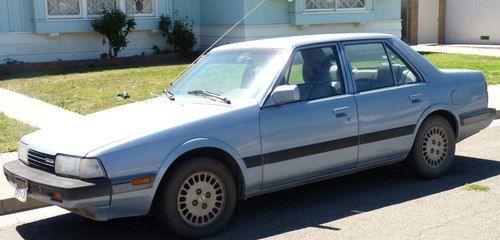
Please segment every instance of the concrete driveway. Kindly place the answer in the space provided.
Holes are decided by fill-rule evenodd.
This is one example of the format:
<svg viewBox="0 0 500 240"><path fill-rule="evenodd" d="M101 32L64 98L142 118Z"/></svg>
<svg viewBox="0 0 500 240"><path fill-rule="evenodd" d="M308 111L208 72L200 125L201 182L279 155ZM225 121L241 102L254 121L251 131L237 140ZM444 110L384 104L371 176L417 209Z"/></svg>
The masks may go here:
<svg viewBox="0 0 500 240"><path fill-rule="evenodd" d="M410 176L398 165L385 167L365 172L250 199L240 203L230 226L223 232L212 239L402 239L500 239L500 125L495 127L491 127L458 145L456 161L448 175L437 180L425 181ZM162 232L159 225L154 218L131 218L99 223L82 218L55 207L50 207L0 217L0 239L163 239L172 237ZM484 192L466 191L463 186L468 183L478 183L488 186L491 190Z"/></svg>

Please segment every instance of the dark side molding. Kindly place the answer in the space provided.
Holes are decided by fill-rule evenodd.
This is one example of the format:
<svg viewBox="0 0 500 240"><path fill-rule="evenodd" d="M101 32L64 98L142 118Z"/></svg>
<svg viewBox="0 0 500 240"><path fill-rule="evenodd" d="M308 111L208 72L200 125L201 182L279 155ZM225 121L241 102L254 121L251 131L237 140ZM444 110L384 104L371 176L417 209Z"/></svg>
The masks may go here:
<svg viewBox="0 0 500 240"><path fill-rule="evenodd" d="M488 109L483 109L466 113L462 114L459 115L460 119L460 123L463 127L464 126L482 121L484 121L490 119L494 119L496 115L496 109L492 108L486 108Z"/></svg>
<svg viewBox="0 0 500 240"><path fill-rule="evenodd" d="M307 156L341 149L374 142L413 134L417 125L409 125L405 126L381 131L363 134L359 136L355 136L324 142L303 146L267 153L260 155L251 156L243 158L244 161L247 168L257 167L262 165L275 163Z"/></svg>

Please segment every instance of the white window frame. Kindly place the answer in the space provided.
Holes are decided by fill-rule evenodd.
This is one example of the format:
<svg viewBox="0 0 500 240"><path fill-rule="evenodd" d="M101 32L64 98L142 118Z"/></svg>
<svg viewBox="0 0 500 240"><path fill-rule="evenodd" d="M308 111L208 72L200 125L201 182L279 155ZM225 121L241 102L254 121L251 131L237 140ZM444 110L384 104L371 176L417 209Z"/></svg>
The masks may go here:
<svg viewBox="0 0 500 240"><path fill-rule="evenodd" d="M79 15L49 15L48 2L50 0L44 0L45 2L46 14L47 18L54 19L75 19L82 18L84 13L82 4L82 0L78 0L80 13Z"/></svg>
<svg viewBox="0 0 500 240"><path fill-rule="evenodd" d="M140 14L132 14L133 16L142 17L149 17L156 16L156 6L157 2L156 0L152 0L152 13ZM121 11L126 13L126 5L125 1L127 0L118 0L120 3L120 9Z"/></svg>
<svg viewBox="0 0 500 240"><path fill-rule="evenodd" d="M313 9L307 9L306 6L306 0L304 0L303 3L304 11L307 12L338 12L361 11L367 11L368 9L368 7L369 1L373 1L371 0L364 0L365 2L365 7L361 8L337 8L337 1L341 1L339 0L333 0L334 2L334 8Z"/></svg>
<svg viewBox="0 0 500 240"><path fill-rule="evenodd" d="M88 13L87 4L87 0L78 0L80 9L80 14L78 15L49 15L48 8L48 0L43 0L45 1L46 19L49 20L75 19L79 19L88 20L97 18L100 15L89 15ZM142 14L126 14L128 15L141 18L142 17L156 17L157 15L157 7L158 1L156 0L152 0L152 5L153 11L152 13ZM123 12L126 13L126 9L125 0L116 0L118 9L119 9Z"/></svg>
<svg viewBox="0 0 500 240"><path fill-rule="evenodd" d="M94 19L99 17L99 14L88 14L88 1L86 0L81 0L82 2L82 4L85 10L83 17L85 19ZM120 0L115 0L118 9L122 9L120 7Z"/></svg>

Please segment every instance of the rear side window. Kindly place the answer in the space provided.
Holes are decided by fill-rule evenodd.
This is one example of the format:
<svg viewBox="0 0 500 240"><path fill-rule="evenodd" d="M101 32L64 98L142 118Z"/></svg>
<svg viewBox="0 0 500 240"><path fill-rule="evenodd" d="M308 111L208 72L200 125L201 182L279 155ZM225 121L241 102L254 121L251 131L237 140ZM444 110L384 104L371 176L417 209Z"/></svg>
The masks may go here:
<svg viewBox="0 0 500 240"><path fill-rule="evenodd" d="M345 50L351 69L351 74L357 90L358 92L387 87L395 86L395 83L393 79L393 74L391 69L391 65L385 51L384 45L381 43L368 43L364 44L345 45Z"/></svg>
<svg viewBox="0 0 500 240"><path fill-rule="evenodd" d="M409 67L396 53L389 48L385 48L387 49L387 54L389 55L389 59L391 64L391 66L395 80L396 85L401 85L415 83L420 81L416 74Z"/></svg>

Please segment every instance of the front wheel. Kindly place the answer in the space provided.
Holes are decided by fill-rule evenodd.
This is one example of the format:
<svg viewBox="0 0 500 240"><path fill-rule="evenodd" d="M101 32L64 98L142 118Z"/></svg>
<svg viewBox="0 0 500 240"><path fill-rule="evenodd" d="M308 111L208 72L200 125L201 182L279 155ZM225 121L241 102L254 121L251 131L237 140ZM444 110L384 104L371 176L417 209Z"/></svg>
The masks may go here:
<svg viewBox="0 0 500 240"><path fill-rule="evenodd" d="M158 192L159 196L157 203L157 214L160 222L172 232L184 238L197 238L206 237L216 233L224 228L231 218L236 202L236 189L234 181L230 172L222 163L210 158L196 158L187 161L174 170L162 184L164 184Z"/></svg>
<svg viewBox="0 0 500 240"><path fill-rule="evenodd" d="M428 179L432 179L440 177L448 171L455 157L455 149L456 141L454 131L450 124L445 118L438 116L432 116L423 122L417 134L410 154L407 160L412 169L420 176Z"/></svg>

